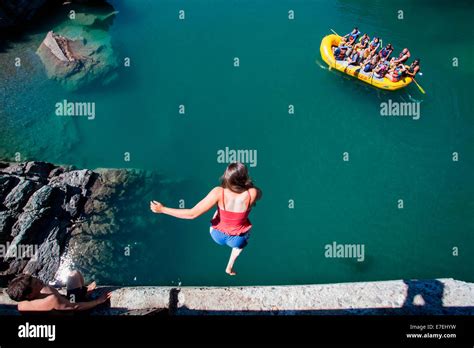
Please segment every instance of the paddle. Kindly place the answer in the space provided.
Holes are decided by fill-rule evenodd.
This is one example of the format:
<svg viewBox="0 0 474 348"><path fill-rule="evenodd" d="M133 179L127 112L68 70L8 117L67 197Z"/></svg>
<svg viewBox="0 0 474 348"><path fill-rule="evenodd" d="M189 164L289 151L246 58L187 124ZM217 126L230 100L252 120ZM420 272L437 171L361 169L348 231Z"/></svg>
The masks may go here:
<svg viewBox="0 0 474 348"><path fill-rule="evenodd" d="M341 36L337 33L332 29L329 30L332 31L335 35L339 36Z"/></svg>
<svg viewBox="0 0 474 348"><path fill-rule="evenodd" d="M415 83L419 89L423 94L427 94L426 93L424 90L418 83L414 78L412 78Z"/></svg>

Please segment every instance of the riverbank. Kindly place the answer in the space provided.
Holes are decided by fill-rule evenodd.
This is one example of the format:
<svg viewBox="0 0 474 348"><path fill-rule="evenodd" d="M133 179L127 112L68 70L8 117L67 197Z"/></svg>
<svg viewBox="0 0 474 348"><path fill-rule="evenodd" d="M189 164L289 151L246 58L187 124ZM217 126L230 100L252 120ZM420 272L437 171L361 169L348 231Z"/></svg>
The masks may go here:
<svg viewBox="0 0 474 348"><path fill-rule="evenodd" d="M92 315L258 315L427 315L474 315L474 284L448 278L429 280L402 280L312 285L282 286L211 287L99 287L93 296L97 296L106 291L112 291L111 305L93 310ZM3 291L0 295L0 315L18 315L15 304Z"/></svg>

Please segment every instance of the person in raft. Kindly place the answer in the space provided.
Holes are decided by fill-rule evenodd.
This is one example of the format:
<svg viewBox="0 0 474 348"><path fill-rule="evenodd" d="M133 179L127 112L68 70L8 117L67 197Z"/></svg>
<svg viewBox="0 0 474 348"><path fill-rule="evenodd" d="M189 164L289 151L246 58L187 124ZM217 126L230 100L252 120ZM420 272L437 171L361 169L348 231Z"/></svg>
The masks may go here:
<svg viewBox="0 0 474 348"><path fill-rule="evenodd" d="M404 72L406 76L408 76L414 78L416 75L420 70L420 59L418 58L416 59L415 59L409 67L406 68Z"/></svg>
<svg viewBox="0 0 474 348"><path fill-rule="evenodd" d="M353 45L354 44L361 33L356 26L352 31L344 36L342 37L346 39L347 39L349 45Z"/></svg>
<svg viewBox="0 0 474 348"><path fill-rule="evenodd" d="M404 48L401 52L397 58L393 57L391 58L390 63L390 64L392 68L399 64L404 63L409 59L411 55L408 49L409 48Z"/></svg>
<svg viewBox="0 0 474 348"><path fill-rule="evenodd" d="M150 202L150 209L155 213L161 213L182 219L194 219L210 210L214 206L218 207L211 221L210 234L213 240L220 245L227 245L232 249L228 263L225 272L230 275L236 275L234 268L234 263L248 242L252 225L248 217L252 207L256 201L260 199L262 194L261 190L254 185L248 173L247 167L239 161L228 165L221 179L221 186L213 188L204 198L191 209L177 209L165 207L162 203L155 201Z"/></svg>
<svg viewBox="0 0 474 348"><path fill-rule="evenodd" d="M46 312L55 310L58 311L83 311L91 309L107 301L111 296L110 292L104 294L96 300L88 300L87 296L97 287L95 282L85 286L82 274L78 271L71 271L66 282L67 290L67 296L61 295L58 290L46 284L38 278L28 274L21 274L16 277L10 282L6 291L10 298L18 303L17 307L20 312Z"/></svg>

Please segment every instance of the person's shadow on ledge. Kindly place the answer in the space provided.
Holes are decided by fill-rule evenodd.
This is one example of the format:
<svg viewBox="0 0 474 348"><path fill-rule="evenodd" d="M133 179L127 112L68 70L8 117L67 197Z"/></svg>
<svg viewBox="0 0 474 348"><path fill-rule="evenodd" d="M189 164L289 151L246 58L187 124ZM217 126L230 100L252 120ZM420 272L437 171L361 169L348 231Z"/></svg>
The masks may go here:
<svg viewBox="0 0 474 348"><path fill-rule="evenodd" d="M405 301L402 308L411 313L416 314L443 314L443 298L444 284L437 280L404 280L404 282L407 286L407 293Z"/></svg>
<svg viewBox="0 0 474 348"><path fill-rule="evenodd" d="M190 309L184 306L174 311L170 310L171 314L184 315L201 315L205 314L216 315L314 315L376 315L380 316L391 315L474 315L474 306L459 307L451 306L447 307L443 306L443 301L444 287L443 283L435 279L431 280L403 280L407 286L405 299L403 305L398 308L381 308L379 307L373 308L324 309L304 310L258 311L227 311L223 310L207 311Z"/></svg>

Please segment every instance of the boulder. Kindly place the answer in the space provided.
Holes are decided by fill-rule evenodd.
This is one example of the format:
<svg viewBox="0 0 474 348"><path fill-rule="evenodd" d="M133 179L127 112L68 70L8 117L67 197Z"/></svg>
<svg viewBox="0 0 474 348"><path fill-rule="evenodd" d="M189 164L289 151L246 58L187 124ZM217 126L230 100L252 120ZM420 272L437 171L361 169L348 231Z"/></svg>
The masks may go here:
<svg viewBox="0 0 474 348"><path fill-rule="evenodd" d="M11 239L10 235L11 231L11 229L15 220L14 219L14 213L11 211L5 210L7 211L0 211L0 243L3 243Z"/></svg>
<svg viewBox="0 0 474 348"><path fill-rule="evenodd" d="M19 211L28 200L30 196L36 188L36 184L29 180L22 178L16 186L9 193L4 200L3 204L7 209L15 211Z"/></svg>
<svg viewBox="0 0 474 348"><path fill-rule="evenodd" d="M14 238L13 242L19 243L27 239L28 235L33 235L38 232L44 219L51 210L47 208L43 208L39 210L31 210L21 213L12 228L11 236L15 237Z"/></svg>
<svg viewBox="0 0 474 348"><path fill-rule="evenodd" d="M9 174L21 176L24 175L24 171L25 169L26 163L15 163L1 170L1 172Z"/></svg>
<svg viewBox="0 0 474 348"><path fill-rule="evenodd" d="M57 176L67 171L73 170L71 169L73 168L68 168L61 166L57 167L55 167L55 168L51 170L48 177L51 178L55 176Z"/></svg>
<svg viewBox="0 0 474 348"><path fill-rule="evenodd" d="M90 199L92 200L96 200L105 201L111 198L116 192L116 188L112 186L107 185L104 181L101 175L94 183L91 187L90 192L91 190L91 194Z"/></svg>
<svg viewBox="0 0 474 348"><path fill-rule="evenodd" d="M17 177L9 175L4 174L0 174L0 204L4 202L5 197L10 193L11 189L17 185L20 180Z"/></svg>
<svg viewBox="0 0 474 348"><path fill-rule="evenodd" d="M30 259L24 268L23 272L31 274L36 276L45 282L51 282L60 265L61 257L61 244L59 239L60 235L60 226L54 226L50 233L43 243L38 248L34 258Z"/></svg>
<svg viewBox="0 0 474 348"><path fill-rule="evenodd" d="M28 162L25 167L25 174L29 176L37 176L43 178L47 178L49 174L54 167L52 164L43 162Z"/></svg>
<svg viewBox="0 0 474 348"><path fill-rule="evenodd" d="M50 180L49 185L53 187L58 187L64 190L67 190L67 187L70 186L76 188L80 188L83 195L87 195L87 189L92 177L93 172L89 170L86 169L82 170L74 170L63 173L53 177Z"/></svg>
<svg viewBox="0 0 474 348"><path fill-rule="evenodd" d="M23 259L14 258L9 262L8 269L5 271L1 272L2 275L16 275L22 272L29 260Z"/></svg>
<svg viewBox="0 0 474 348"><path fill-rule="evenodd" d="M83 204L82 205L83 200L82 196L79 194L74 194L66 204L64 208L70 215L72 218L76 218L80 215Z"/></svg>
<svg viewBox="0 0 474 348"><path fill-rule="evenodd" d="M48 207L50 201L53 195L55 188L48 185L43 186L35 192L33 194L28 201L25 206L23 210L25 211L38 210Z"/></svg>

